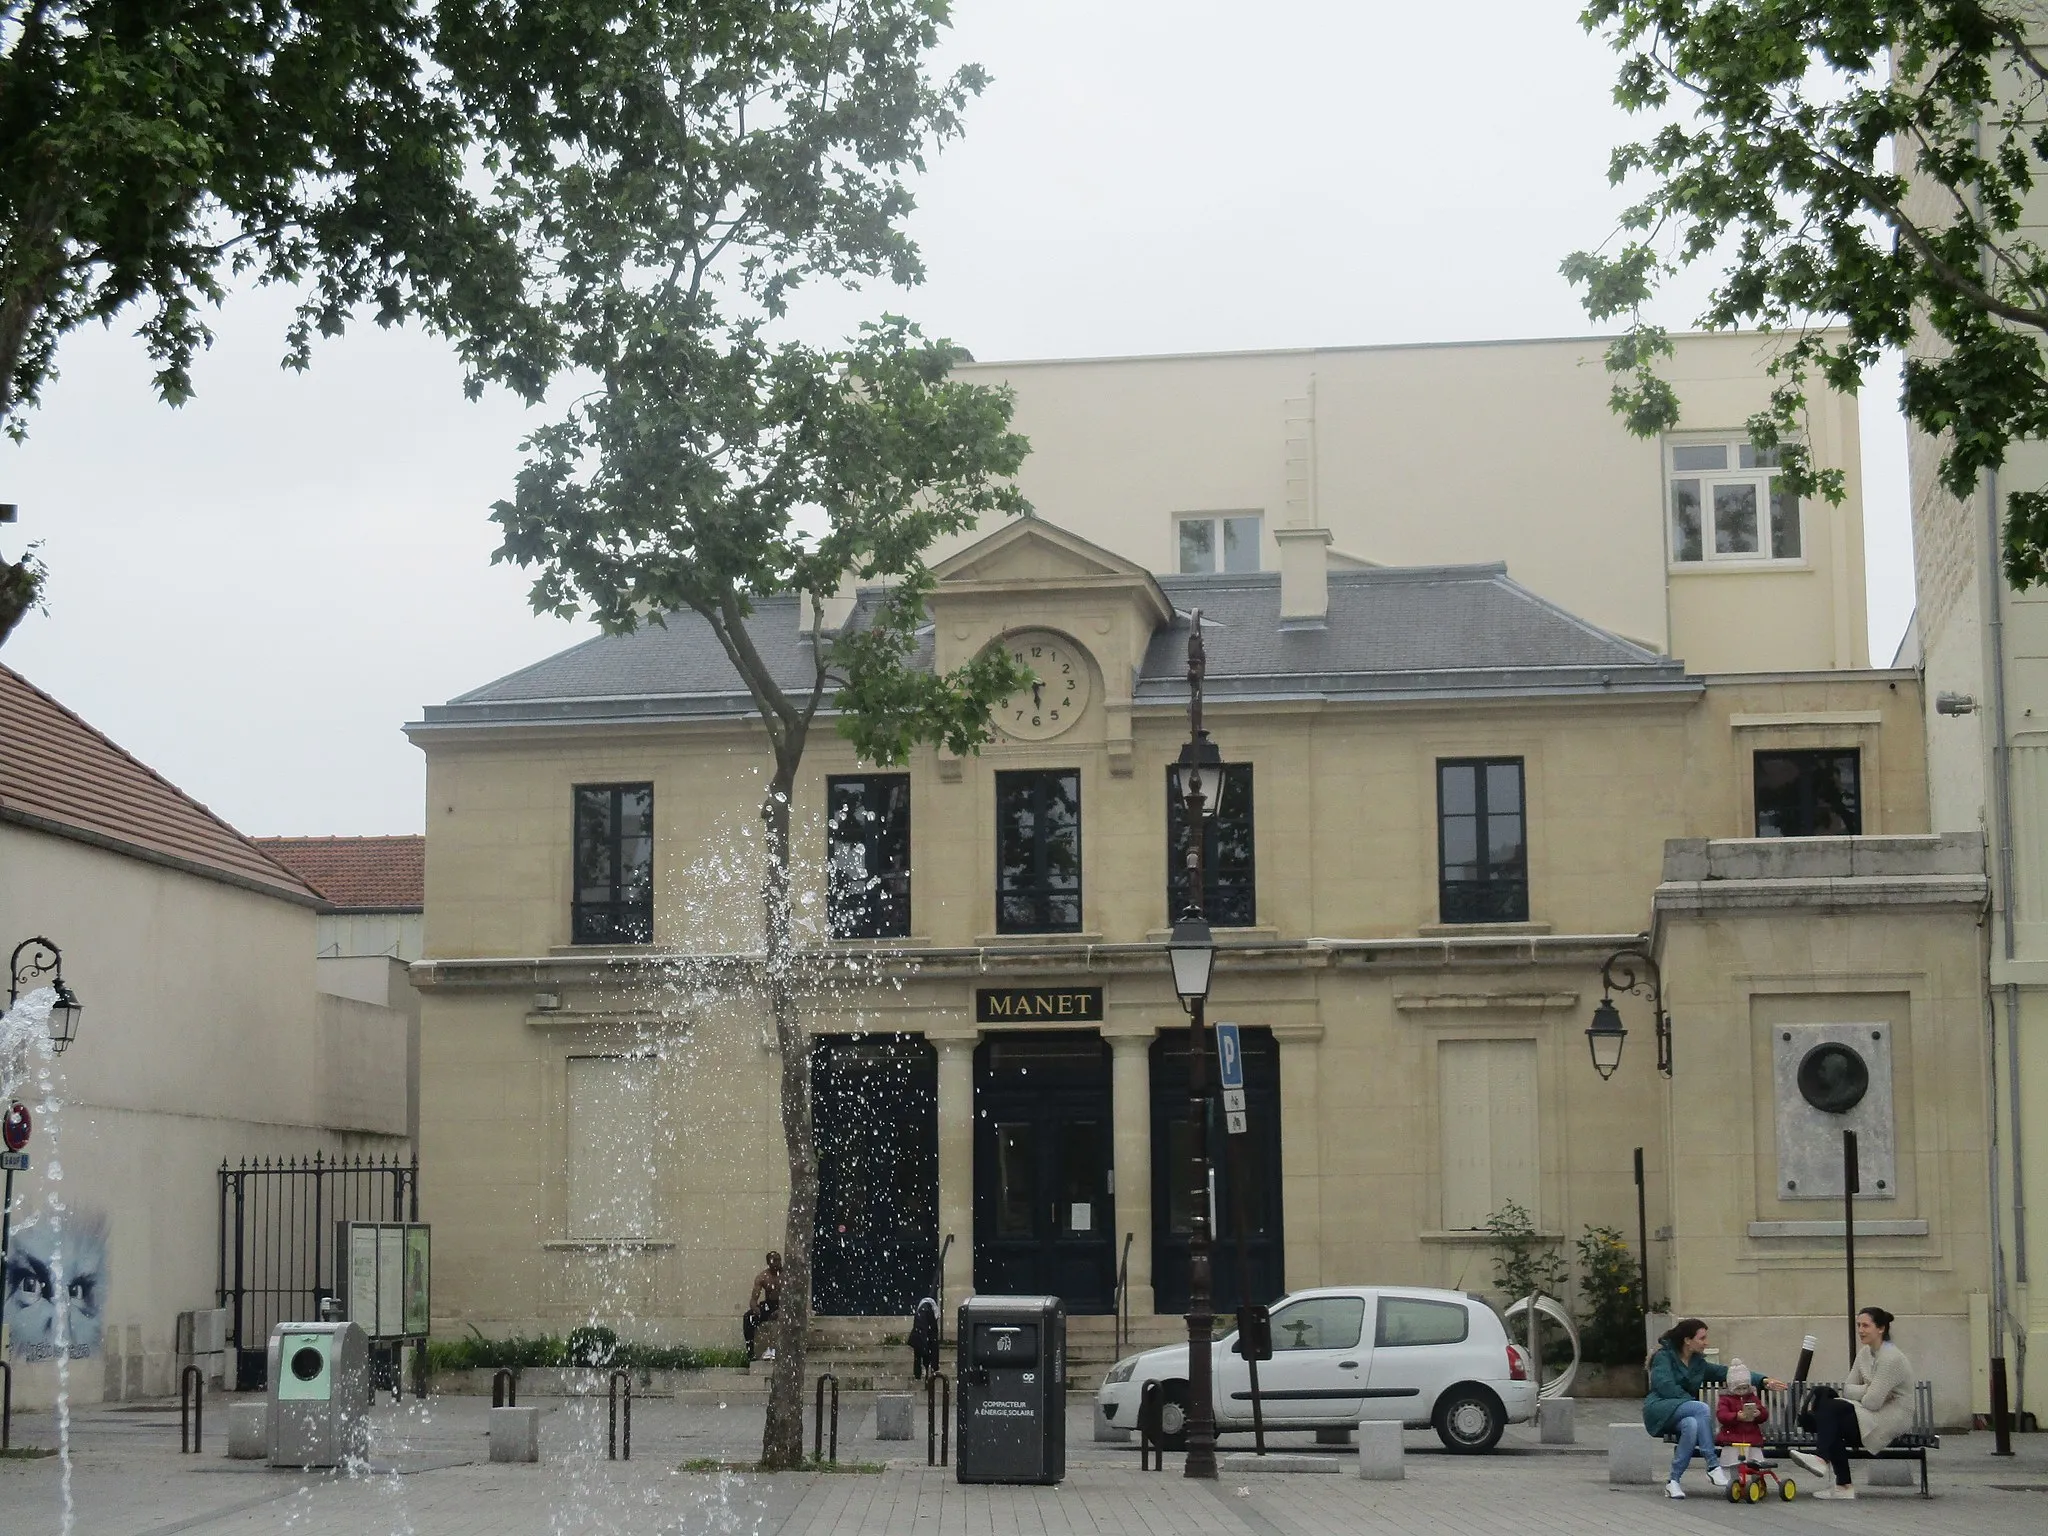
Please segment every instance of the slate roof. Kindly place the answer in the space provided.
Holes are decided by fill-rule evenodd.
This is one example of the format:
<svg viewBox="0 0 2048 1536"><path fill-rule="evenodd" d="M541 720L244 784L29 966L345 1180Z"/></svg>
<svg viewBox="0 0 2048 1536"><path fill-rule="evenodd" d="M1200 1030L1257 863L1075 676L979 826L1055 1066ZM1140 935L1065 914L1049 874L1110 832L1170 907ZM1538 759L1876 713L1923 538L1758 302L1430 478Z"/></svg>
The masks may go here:
<svg viewBox="0 0 2048 1536"><path fill-rule="evenodd" d="M1282 623L1279 573L1157 577L1177 616L1151 640L1134 692L1139 703L1184 701L1187 613L1201 608L1208 661L1207 692L1211 698L1396 699L1691 690L1683 665L1585 621L1523 587L1499 564L1329 571L1329 616L1319 626ZM739 717L753 713L752 704L706 623L686 612L627 636L599 637L425 711L424 728L498 723ZM748 628L781 681L801 687L810 675L809 645L799 634L795 598L764 599ZM879 596L863 592L854 625ZM928 638L917 661L930 666Z"/></svg>
<svg viewBox="0 0 2048 1536"><path fill-rule="evenodd" d="M298 876L266 855L256 844L10 668L0 664L0 819L311 905L319 896Z"/></svg>
<svg viewBox="0 0 2048 1536"><path fill-rule="evenodd" d="M421 835L256 838L252 841L269 856L298 874L325 898L327 907L340 912L423 911L425 840Z"/></svg>

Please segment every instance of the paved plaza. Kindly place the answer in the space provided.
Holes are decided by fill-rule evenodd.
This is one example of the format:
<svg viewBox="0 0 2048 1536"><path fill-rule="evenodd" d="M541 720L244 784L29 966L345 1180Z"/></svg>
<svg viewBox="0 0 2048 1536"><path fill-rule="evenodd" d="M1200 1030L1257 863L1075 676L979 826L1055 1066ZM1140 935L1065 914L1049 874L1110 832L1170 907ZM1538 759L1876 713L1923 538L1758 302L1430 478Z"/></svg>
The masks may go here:
<svg viewBox="0 0 2048 1536"><path fill-rule="evenodd" d="M1933 1502L1902 1490L1866 1490L1855 1504L1727 1505L1694 1473L1690 1500L1671 1505L1653 1488L1612 1489L1606 1484L1605 1424L1632 1413L1632 1403L1582 1402L1575 1447L1538 1447L1532 1428L1514 1428L1495 1455L1470 1460L1442 1454L1429 1434L1409 1434L1405 1481L1369 1484L1355 1477L1355 1452L1321 1451L1342 1465L1339 1475L1227 1472L1217 1485L1188 1483L1171 1457L1167 1474L1140 1472L1135 1448L1094 1444L1083 1403L1071 1417L1068 1479L1058 1488L960 1487L949 1470L925 1467L921 1404L915 1443L876 1441L871 1399L849 1396L842 1421L841 1459L883 1464L884 1471L778 1475L692 1470L688 1464L747 1459L758 1450L759 1401L636 1403L632 1461L606 1462L604 1403L543 1401L541 1464L496 1466L487 1461L484 1402L462 1397L378 1409L371 1467L351 1475L298 1473L225 1458L225 1408L212 1403L203 1455L179 1455L176 1407L123 1405L85 1409L75 1416L70 1496L78 1536L173 1536L177 1533L290 1533L294 1536L566 1536L570 1533L834 1536L1040 1536L1331 1536L1345 1532L1496 1532L1530 1536L1770 1528L1785 1533L2037 1535L2048 1521L2048 1437L2025 1437L2012 1460L1994 1459L1988 1434L1953 1436L1937 1457ZM7 1536L54 1536L63 1529L63 1468L55 1459L0 1461L0 1531ZM43 1413L16 1419L16 1444L52 1444L54 1421ZM1294 1453L1313 1452L1305 1436L1280 1437Z"/></svg>

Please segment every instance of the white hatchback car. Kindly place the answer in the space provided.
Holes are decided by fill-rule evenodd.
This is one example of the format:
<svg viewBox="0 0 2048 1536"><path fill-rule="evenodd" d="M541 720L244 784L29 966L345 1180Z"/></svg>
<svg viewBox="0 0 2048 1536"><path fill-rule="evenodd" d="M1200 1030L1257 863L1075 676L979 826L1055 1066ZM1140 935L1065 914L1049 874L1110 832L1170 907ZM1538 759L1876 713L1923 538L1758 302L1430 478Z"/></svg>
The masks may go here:
<svg viewBox="0 0 2048 1536"><path fill-rule="evenodd" d="M1430 1425L1453 1453L1491 1451L1507 1424L1527 1422L1535 1416L1538 1390L1526 1351L1510 1342L1500 1317L1485 1300L1452 1291L1404 1287L1331 1287L1292 1293L1271 1307L1272 1358L1259 1365L1259 1399L1267 1430L1349 1428L1365 1420L1397 1420L1412 1426ZM1189 1347L1179 1344L1119 1360L1098 1390L1098 1403L1109 1424L1136 1428L1145 1384L1160 1382L1160 1432L1170 1450L1184 1446ZM1213 1398L1219 1433L1253 1428L1249 1367L1237 1351L1234 1331L1212 1345Z"/></svg>

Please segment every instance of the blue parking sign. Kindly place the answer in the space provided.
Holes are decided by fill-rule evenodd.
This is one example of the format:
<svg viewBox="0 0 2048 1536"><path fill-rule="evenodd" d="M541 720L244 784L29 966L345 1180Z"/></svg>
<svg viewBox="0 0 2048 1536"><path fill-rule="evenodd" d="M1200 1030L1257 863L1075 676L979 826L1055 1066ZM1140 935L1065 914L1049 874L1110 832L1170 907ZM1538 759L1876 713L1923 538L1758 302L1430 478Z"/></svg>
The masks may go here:
<svg viewBox="0 0 2048 1536"><path fill-rule="evenodd" d="M1242 1090L1245 1085L1240 1026L1233 1023L1219 1023L1214 1026L1217 1040L1220 1086L1226 1090Z"/></svg>

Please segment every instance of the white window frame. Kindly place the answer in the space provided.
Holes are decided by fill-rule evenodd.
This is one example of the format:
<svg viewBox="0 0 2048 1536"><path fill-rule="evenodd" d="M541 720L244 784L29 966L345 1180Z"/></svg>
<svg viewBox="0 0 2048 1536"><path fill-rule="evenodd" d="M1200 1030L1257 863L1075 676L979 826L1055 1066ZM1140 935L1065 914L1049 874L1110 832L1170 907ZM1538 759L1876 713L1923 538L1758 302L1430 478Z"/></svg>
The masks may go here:
<svg viewBox="0 0 2048 1536"><path fill-rule="evenodd" d="M1249 574L1227 572L1222 563L1225 556L1223 523L1233 519L1248 519L1257 525L1257 531L1253 541L1255 564L1252 571L1263 570L1263 546L1264 526L1263 511L1256 509L1225 509L1216 511L1177 513L1172 517L1170 567L1176 574ZM1212 544L1218 563L1211 573L1195 573L1182 571L1180 567L1181 530L1184 524L1203 522L1213 525Z"/></svg>
<svg viewBox="0 0 2048 1536"><path fill-rule="evenodd" d="M1786 556L1773 555L1773 490L1780 471L1776 466L1739 467L1742 450L1752 446L1747 432L1673 434L1664 439L1662 454L1664 473L1663 513L1669 566L1675 571L1697 571L1706 567L1763 566L1785 569L1808 566L1804 496L1795 499L1799 553ZM1718 552L1714 515L1714 489L1733 485L1754 486L1757 497L1757 551ZM1695 480L1700 486L1700 558L1691 559L1680 556L1675 503L1676 483ZM1718 470L1680 470L1675 467L1676 452L1684 448L1725 446L1729 468Z"/></svg>

